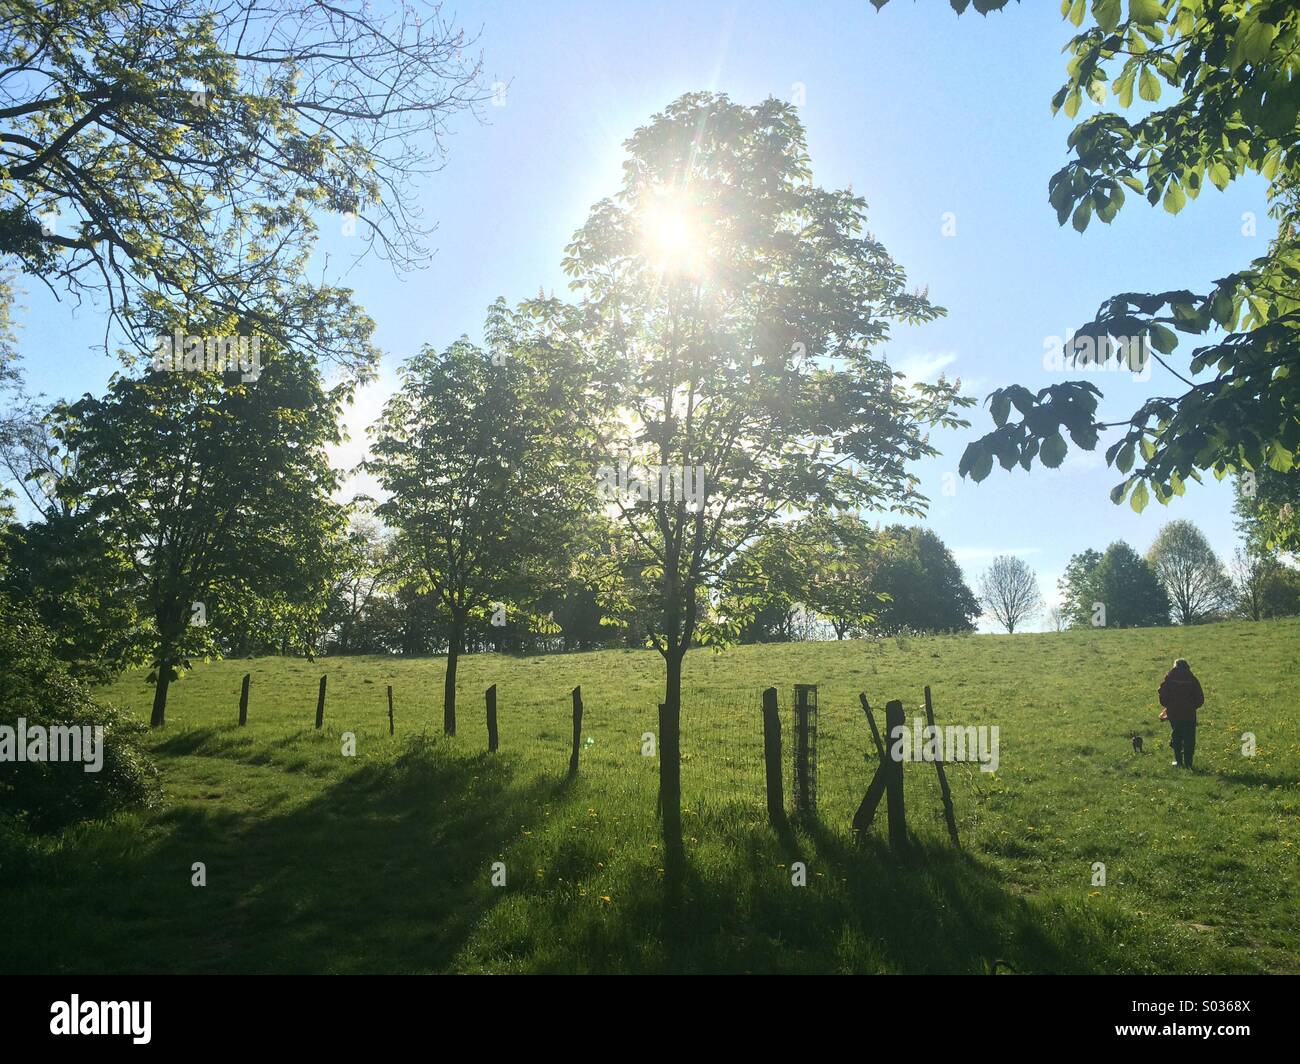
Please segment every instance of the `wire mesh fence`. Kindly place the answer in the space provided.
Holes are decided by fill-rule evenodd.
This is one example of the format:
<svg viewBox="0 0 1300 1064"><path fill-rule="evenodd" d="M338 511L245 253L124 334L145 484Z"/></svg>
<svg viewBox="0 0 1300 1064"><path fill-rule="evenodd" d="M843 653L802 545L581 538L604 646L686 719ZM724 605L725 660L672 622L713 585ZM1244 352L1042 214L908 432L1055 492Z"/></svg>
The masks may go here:
<svg viewBox="0 0 1300 1064"><path fill-rule="evenodd" d="M764 807L764 772L762 726L762 691L758 690L720 692L716 689L689 689L682 692L682 789L684 807L702 812L762 814Z"/></svg>
<svg viewBox="0 0 1300 1064"><path fill-rule="evenodd" d="M827 828L846 831L880 761L856 692L850 699L843 686L789 685L776 687L781 746L780 767L785 811L795 819L815 819ZM767 805L762 689L721 689L716 686L683 687L681 733L681 779L683 811L706 820L766 821ZM631 803L630 807L651 810L657 807L661 744L658 705L602 684L582 687L583 715L578 741L579 774L594 785L592 792ZM518 736L529 735L538 763L560 774L571 761L573 740L572 691L559 690L525 700L512 698L502 703L502 749L508 753L519 748ZM909 761L904 772L909 828L920 837L943 843L947 836L942 797L935 770L930 763ZM945 766L963 845L976 846L980 829L979 808L1001 785L972 762L947 762ZM920 697L904 702L908 726L914 728L924 710ZM884 698L872 703L879 727L884 728Z"/></svg>

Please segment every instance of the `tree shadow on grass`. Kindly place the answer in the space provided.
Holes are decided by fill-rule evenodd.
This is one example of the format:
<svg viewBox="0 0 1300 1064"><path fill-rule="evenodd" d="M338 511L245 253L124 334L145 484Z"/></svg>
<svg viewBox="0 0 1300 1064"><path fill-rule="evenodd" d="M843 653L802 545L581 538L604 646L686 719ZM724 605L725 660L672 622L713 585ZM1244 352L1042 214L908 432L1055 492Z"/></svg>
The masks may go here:
<svg viewBox="0 0 1300 1064"><path fill-rule="evenodd" d="M0 888L0 906L24 914L7 944L6 970L57 972L421 972L457 969L598 972L992 972L1078 972L1172 972L1234 969L1193 934L1165 926L1143 926L1117 905L1073 883L1046 897L1017 893L992 866L943 842L921 840L905 858L890 853L879 827L862 840L815 823L776 833L761 810L735 805L689 824L687 857L677 892L667 890L653 846L653 809L620 827L618 835L574 831L572 806L591 797L561 775L522 778L512 755L461 756L415 737L391 761L364 763L304 799L284 793L291 774L232 803L227 785L153 817L132 819L69 841ZM491 864L500 858L511 867L506 889L490 886ZM792 885L792 861L806 862L807 886ZM204 862L207 886L191 886L193 862Z"/></svg>
<svg viewBox="0 0 1300 1064"><path fill-rule="evenodd" d="M90 911L79 932L17 947L14 970L66 971L333 972L414 972L446 970L484 913L504 894L490 885L491 866L555 791L552 780L517 783L511 760L486 754L470 758L443 755L434 745L415 740L393 761L362 765L306 801L277 815L240 815L218 803L185 805L164 812L150 825L142 845L139 826L99 837L93 853L79 851L76 869L47 867L41 876L45 905ZM194 861L205 865L206 886L192 886Z"/></svg>
<svg viewBox="0 0 1300 1064"><path fill-rule="evenodd" d="M743 824L716 825L729 836L691 856L675 894L648 867L642 875L625 876L619 897L603 908L572 898L555 900L529 914L538 921L522 966L535 971L713 973L935 973L1000 974L1232 970L1233 963L1194 947L1193 937L1173 929L1143 929L1133 917L1103 899L1062 895L1040 900L1014 893L993 869L945 843L917 842L905 857L894 855L878 834L855 843L851 836L808 823L797 828L797 858L807 865L807 886L793 886L789 843L756 817ZM695 830L702 836L712 825L701 824Z"/></svg>

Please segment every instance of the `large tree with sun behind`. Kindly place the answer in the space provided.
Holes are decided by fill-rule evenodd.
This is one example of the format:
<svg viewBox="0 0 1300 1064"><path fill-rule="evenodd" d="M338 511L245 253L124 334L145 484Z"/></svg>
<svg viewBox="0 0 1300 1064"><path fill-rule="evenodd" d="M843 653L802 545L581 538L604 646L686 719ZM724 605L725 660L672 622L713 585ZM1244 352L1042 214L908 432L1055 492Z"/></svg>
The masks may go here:
<svg viewBox="0 0 1300 1064"><path fill-rule="evenodd" d="M732 641L745 620L746 596L728 595L728 616L716 610L732 558L785 511L887 510L919 516L925 505L907 463L935 453L926 434L932 425L957 425L958 389L945 381L904 387L879 352L893 322L920 323L943 312L909 289L903 271L865 227L865 202L850 191L820 189L812 181L803 128L793 107L772 98L750 108L713 93L691 93L678 99L628 139L622 190L595 205L565 257L580 305L565 314L568 329L576 319L616 372L607 463L631 463L634 477L655 487L613 497L622 533L615 541L618 606L638 614L665 661L664 699L660 711L660 795L669 874L681 866L681 664L689 646ZM674 490L668 471L688 469L689 491Z"/></svg>

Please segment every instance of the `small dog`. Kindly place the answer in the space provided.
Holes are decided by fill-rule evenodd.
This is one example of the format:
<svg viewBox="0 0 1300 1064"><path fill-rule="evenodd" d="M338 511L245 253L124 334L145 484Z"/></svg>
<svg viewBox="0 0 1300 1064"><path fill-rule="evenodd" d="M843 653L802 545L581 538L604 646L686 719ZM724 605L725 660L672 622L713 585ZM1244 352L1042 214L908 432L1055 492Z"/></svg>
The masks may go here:
<svg viewBox="0 0 1300 1064"><path fill-rule="evenodd" d="M1133 750L1139 754L1143 752L1143 739L1138 733L1132 733L1131 738Z"/></svg>

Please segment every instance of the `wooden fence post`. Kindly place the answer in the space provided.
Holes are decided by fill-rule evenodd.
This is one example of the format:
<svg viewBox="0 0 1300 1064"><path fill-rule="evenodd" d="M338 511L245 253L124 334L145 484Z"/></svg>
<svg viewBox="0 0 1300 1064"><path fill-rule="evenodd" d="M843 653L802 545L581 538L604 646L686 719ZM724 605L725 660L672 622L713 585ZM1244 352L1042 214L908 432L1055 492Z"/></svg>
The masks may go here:
<svg viewBox="0 0 1300 1064"><path fill-rule="evenodd" d="M242 681L239 709L239 726L245 726L247 722L247 715L251 674L245 674Z"/></svg>
<svg viewBox="0 0 1300 1064"><path fill-rule="evenodd" d="M393 690L391 685L387 685L388 718L390 727L390 737L394 734Z"/></svg>
<svg viewBox="0 0 1300 1064"><path fill-rule="evenodd" d="M327 675L323 675L320 679L315 725L316 729L321 729L323 724L326 694Z"/></svg>
<svg viewBox="0 0 1300 1064"><path fill-rule="evenodd" d="M494 683L486 690L486 714L489 752L495 752L498 748L498 732L497 728L496 701L497 688Z"/></svg>
<svg viewBox="0 0 1300 1064"><path fill-rule="evenodd" d="M785 820L781 750L781 736L777 688L771 686L763 692L763 730L768 818L773 825L783 824Z"/></svg>
<svg viewBox="0 0 1300 1064"><path fill-rule="evenodd" d="M885 763L889 773L887 785L888 829L891 848L902 851L908 845L904 805L904 762L890 756ZM896 741L895 729L906 726L902 701L894 700L886 704L886 737L891 747Z"/></svg>
<svg viewBox="0 0 1300 1064"><path fill-rule="evenodd" d="M951 793L943 765L942 753L935 761L941 792L948 831L953 845L960 849L960 844ZM938 733L931 701L931 688L927 685L924 689L924 696L927 721L932 733L937 737Z"/></svg>
<svg viewBox="0 0 1300 1064"><path fill-rule="evenodd" d="M580 685L572 690L573 720L572 751L569 766L569 774L571 778L576 776L578 772L580 744L583 710L583 706Z"/></svg>

